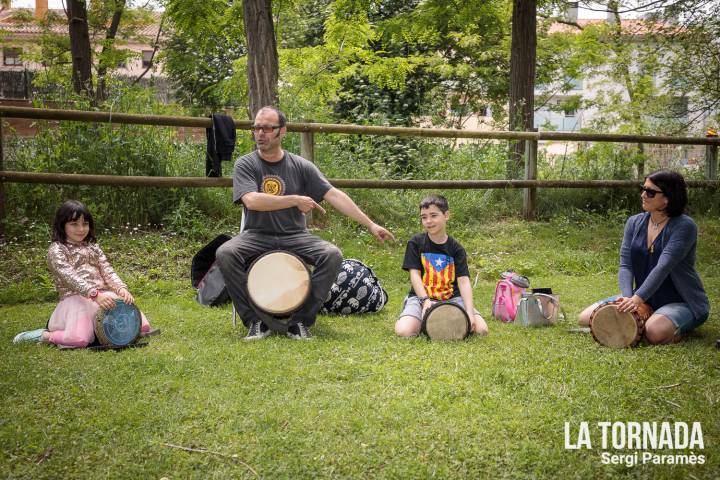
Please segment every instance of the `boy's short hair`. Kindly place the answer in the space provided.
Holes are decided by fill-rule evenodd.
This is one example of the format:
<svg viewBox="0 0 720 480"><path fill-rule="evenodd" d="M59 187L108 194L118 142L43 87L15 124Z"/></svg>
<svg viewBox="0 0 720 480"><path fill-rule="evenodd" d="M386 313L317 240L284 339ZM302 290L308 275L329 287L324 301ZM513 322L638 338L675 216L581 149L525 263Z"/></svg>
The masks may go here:
<svg viewBox="0 0 720 480"><path fill-rule="evenodd" d="M442 213L446 213L449 209L449 205L447 199L443 196L438 194L434 194L424 198L420 203L419 209L421 210L426 209L433 205L435 205Z"/></svg>

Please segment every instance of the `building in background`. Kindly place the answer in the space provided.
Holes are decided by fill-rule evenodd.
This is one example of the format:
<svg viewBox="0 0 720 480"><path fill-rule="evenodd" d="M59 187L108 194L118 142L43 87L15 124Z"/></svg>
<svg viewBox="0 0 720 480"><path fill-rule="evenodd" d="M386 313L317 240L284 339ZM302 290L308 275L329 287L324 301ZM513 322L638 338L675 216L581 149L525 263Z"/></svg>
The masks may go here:
<svg viewBox="0 0 720 480"><path fill-rule="evenodd" d="M44 35L53 34L60 36L69 36L67 15L65 9L48 9L48 0L36 0L34 9L10 8L0 11L0 44L2 59L0 66L0 98L19 98L26 99L30 96L28 80L34 73L42 71L46 66L31 59L39 48L40 41ZM127 59L117 65L112 74L132 79L144 74L144 78L162 77L162 67L154 61L157 56L154 47L160 26L160 12L154 12L145 26L139 28L129 37L124 35L122 22L115 44L117 48L127 51L129 55ZM91 38L96 52L100 51L100 42L103 38ZM104 30L98 34L105 36Z"/></svg>

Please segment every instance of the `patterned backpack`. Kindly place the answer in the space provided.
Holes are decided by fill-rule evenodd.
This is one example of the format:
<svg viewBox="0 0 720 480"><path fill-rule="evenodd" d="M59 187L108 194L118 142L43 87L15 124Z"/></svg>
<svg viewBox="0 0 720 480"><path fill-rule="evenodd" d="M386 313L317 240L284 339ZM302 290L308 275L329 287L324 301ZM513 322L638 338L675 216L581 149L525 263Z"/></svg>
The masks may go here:
<svg viewBox="0 0 720 480"><path fill-rule="evenodd" d="M332 285L327 298L321 310L322 313L329 313L345 315L380 311L388 301L388 295L371 269L358 260L352 259L344 259L342 263L335 281Z"/></svg>
<svg viewBox="0 0 720 480"><path fill-rule="evenodd" d="M511 270L501 273L501 279L497 282L492 307L492 313L493 317L504 322L514 322L517 312L517 307L520 301L522 294L530 287L530 283L527 277L520 275Z"/></svg>

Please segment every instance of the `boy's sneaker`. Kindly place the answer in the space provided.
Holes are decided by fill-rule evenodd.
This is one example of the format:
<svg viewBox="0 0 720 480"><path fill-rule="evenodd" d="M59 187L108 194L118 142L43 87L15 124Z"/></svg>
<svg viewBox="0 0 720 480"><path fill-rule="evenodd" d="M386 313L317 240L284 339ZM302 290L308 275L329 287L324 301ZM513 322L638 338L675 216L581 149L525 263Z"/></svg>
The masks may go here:
<svg viewBox="0 0 720 480"><path fill-rule="evenodd" d="M295 325L293 325L288 328L287 335L289 337L298 340L312 340L313 336L305 325L304 323L300 322Z"/></svg>
<svg viewBox="0 0 720 480"><path fill-rule="evenodd" d="M261 322L253 322L250 327L247 336L243 339L248 340L256 340L263 339L267 337L272 333L268 326Z"/></svg>
<svg viewBox="0 0 720 480"><path fill-rule="evenodd" d="M42 328L39 329L28 331L23 332L15 336L12 343L29 342L42 342L42 333L46 331L46 329Z"/></svg>

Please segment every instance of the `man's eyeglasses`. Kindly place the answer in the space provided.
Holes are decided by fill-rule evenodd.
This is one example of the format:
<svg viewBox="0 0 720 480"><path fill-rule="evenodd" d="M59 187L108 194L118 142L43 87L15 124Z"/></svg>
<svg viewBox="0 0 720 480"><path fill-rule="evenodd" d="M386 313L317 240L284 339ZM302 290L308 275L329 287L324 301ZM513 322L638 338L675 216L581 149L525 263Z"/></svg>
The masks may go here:
<svg viewBox="0 0 720 480"><path fill-rule="evenodd" d="M640 188L641 193L644 192L648 198L654 198L656 194L663 193L665 193L664 192L660 190L656 190L642 186L638 188Z"/></svg>
<svg viewBox="0 0 720 480"><path fill-rule="evenodd" d="M257 132L255 133L262 131L262 132L267 134L271 133L275 130L281 128L281 126L279 125L254 125L251 127L253 132Z"/></svg>

